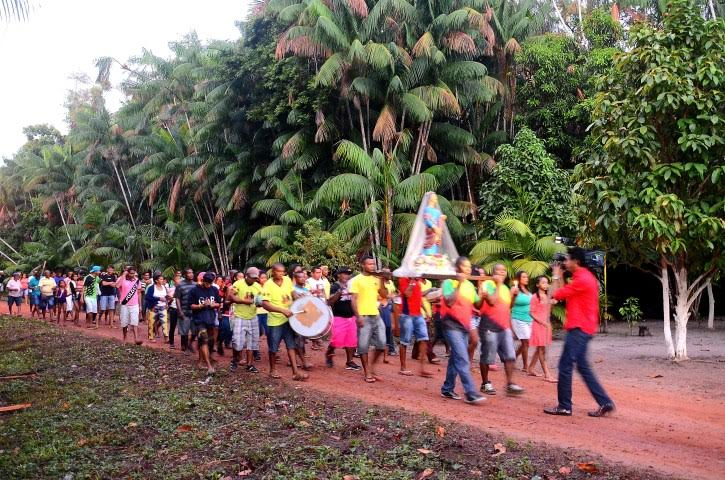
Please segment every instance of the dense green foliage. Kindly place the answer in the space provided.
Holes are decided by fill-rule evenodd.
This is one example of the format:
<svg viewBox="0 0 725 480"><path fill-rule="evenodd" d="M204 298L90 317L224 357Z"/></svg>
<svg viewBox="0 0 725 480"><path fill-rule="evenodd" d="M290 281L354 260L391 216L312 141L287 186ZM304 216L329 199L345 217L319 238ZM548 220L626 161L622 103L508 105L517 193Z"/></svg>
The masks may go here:
<svg viewBox="0 0 725 480"><path fill-rule="evenodd" d="M600 92L594 101L592 143L587 162L579 166L577 174L580 180L575 190L579 213L585 222L581 224L582 234L599 240L631 264L657 266L664 287L668 288L670 273L674 279L674 301L677 330L676 346L669 345L671 357L686 358L685 328L692 304L724 263L725 243L725 200L723 182L725 175L725 99L723 88L725 77L721 53L725 48L725 22L721 20L704 20L694 8L684 1L678 1L667 11L661 31L645 24L638 26L632 33L633 49L616 57L615 68L601 79ZM669 325L669 305L665 305L665 317Z"/></svg>

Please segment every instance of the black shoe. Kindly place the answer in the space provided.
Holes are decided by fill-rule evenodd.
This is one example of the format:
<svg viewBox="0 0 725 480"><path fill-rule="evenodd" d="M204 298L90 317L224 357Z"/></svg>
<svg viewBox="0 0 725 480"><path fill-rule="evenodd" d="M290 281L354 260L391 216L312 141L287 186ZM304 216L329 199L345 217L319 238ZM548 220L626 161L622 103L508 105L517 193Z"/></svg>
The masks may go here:
<svg viewBox="0 0 725 480"><path fill-rule="evenodd" d="M250 373L259 373L259 371L254 365L250 365L246 367L246 371Z"/></svg>
<svg viewBox="0 0 725 480"><path fill-rule="evenodd" d="M326 356L326 367L329 368L333 368L334 366L333 360L331 356Z"/></svg>
<svg viewBox="0 0 725 480"><path fill-rule="evenodd" d="M461 398L460 396L453 391L449 392L441 392L441 397L448 399L455 400L460 400Z"/></svg>
<svg viewBox="0 0 725 480"><path fill-rule="evenodd" d="M572 411L567 409L562 408L558 406L555 407L545 408L544 413L551 415L566 416L570 416L572 415Z"/></svg>
<svg viewBox="0 0 725 480"><path fill-rule="evenodd" d="M346 363L346 370L359 371L362 369L361 366L357 365L357 364L351 361Z"/></svg>
<svg viewBox="0 0 725 480"><path fill-rule="evenodd" d="M591 417L603 417L615 411L616 407L613 403L609 403L599 407L596 411L591 411L587 414Z"/></svg>
<svg viewBox="0 0 725 480"><path fill-rule="evenodd" d="M254 351L253 354L254 361L260 361L262 360L261 355L262 354L258 351Z"/></svg>
<svg viewBox="0 0 725 480"><path fill-rule="evenodd" d="M230 371L236 371L238 367L238 362L232 361L230 364Z"/></svg>
<svg viewBox="0 0 725 480"><path fill-rule="evenodd" d="M486 399L483 395L477 394L466 394L465 397L464 402L469 404L473 404L480 403L486 401Z"/></svg>

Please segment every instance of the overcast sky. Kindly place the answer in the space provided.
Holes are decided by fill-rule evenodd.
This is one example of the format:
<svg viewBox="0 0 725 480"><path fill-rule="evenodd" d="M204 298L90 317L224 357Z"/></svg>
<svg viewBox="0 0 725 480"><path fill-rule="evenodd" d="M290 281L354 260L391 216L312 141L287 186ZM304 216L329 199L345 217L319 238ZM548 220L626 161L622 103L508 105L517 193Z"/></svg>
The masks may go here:
<svg viewBox="0 0 725 480"><path fill-rule="evenodd" d="M34 8L26 22L0 23L0 125L0 158L10 156L25 142L21 129L29 124L50 123L66 134L64 103L67 91L75 85L68 77L75 72L83 72L95 79L94 59L101 56L111 56L122 61L141 52L143 46L158 55L169 56L168 43L195 29L201 39L234 39L240 37L234 21L243 20L250 0L126 0L111 2L104 0L31 0ZM117 93L107 96L107 106L113 110L118 108L121 96ZM116 85L121 79L120 72L115 69L110 80Z"/></svg>

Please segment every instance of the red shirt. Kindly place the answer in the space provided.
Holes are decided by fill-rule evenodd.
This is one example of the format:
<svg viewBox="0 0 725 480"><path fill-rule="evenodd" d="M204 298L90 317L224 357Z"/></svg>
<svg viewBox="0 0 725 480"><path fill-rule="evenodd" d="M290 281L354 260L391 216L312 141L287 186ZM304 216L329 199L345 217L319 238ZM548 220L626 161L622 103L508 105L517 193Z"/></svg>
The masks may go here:
<svg viewBox="0 0 725 480"><path fill-rule="evenodd" d="M417 316L422 315L422 295L421 282L416 279L401 278L399 282L399 287L402 300L402 313L406 315ZM407 298L405 294L410 282L414 282L411 294Z"/></svg>
<svg viewBox="0 0 725 480"><path fill-rule="evenodd" d="M559 301L566 300L566 318L565 329L570 330L579 328L584 332L591 335L595 334L597 330L599 322L599 288L597 278L587 269L581 266L573 273L571 282L562 287L553 294L553 298Z"/></svg>

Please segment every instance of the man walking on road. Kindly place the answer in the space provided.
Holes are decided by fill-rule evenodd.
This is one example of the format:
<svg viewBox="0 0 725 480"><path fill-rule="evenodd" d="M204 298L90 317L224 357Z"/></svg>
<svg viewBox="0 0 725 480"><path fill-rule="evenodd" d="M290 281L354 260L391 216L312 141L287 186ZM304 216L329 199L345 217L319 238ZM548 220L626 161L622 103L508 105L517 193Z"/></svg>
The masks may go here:
<svg viewBox="0 0 725 480"><path fill-rule="evenodd" d="M183 278L180 283L176 285L174 294L177 305L179 318L178 319L178 328L181 344L181 350L186 355L193 353L192 343L189 337L191 326L192 315L191 306L190 293L196 285L194 278L194 271L190 268L186 268L183 272Z"/></svg>
<svg viewBox="0 0 725 480"><path fill-rule="evenodd" d="M572 378L574 363L589 390L599 405L598 409L587 414L593 417L602 417L614 411L615 405L595 376L587 357L588 344L597 330L599 321L599 291L597 278L585 267L585 251L578 247L572 247L564 260L564 268L573 274L569 284L563 285L561 264L553 265L553 298L558 301L566 300L566 327L567 333L559 364L558 393L558 406L544 409L546 414L572 416Z"/></svg>
<svg viewBox="0 0 725 480"><path fill-rule="evenodd" d="M117 279L113 266L109 265L106 270L100 276L100 295L98 304L99 312L99 323L101 323L105 314L105 323L115 328L115 314L116 292L116 283Z"/></svg>

